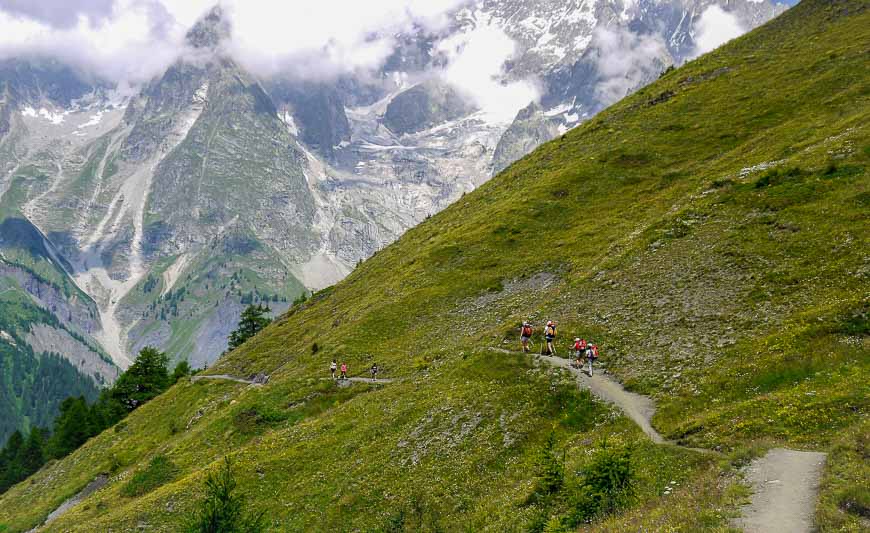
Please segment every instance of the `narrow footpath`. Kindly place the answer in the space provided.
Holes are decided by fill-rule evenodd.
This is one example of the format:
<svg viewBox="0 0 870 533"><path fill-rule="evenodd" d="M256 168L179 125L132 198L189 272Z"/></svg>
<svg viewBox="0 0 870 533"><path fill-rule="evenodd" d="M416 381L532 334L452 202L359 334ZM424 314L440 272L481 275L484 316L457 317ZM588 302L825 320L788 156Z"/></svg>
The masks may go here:
<svg viewBox="0 0 870 533"><path fill-rule="evenodd" d="M744 472L753 492L751 502L741 507L741 516L733 521L731 525L748 533L811 533L814 529L814 515L819 489L819 483L827 455L820 452L809 452L778 448L771 450L764 456L754 460ZM678 445L675 441L665 440L650 424L655 412L654 402L648 397L627 391L618 382L603 374L589 376L585 371L571 366L570 359L533 354L535 357L546 364L567 370L575 376L579 387L587 389L599 398L615 405L640 427L654 443ZM519 352L498 348L489 348L494 351L515 355ZM699 452L716 453L711 450L688 448Z"/></svg>
<svg viewBox="0 0 870 533"><path fill-rule="evenodd" d="M202 380L224 380L253 385L262 385L269 379L263 380L251 379L247 379L224 374L217 374L215 375L197 375L191 376L190 381L194 382Z"/></svg>
<svg viewBox="0 0 870 533"><path fill-rule="evenodd" d="M754 460L746 470L746 481L750 483L753 490L751 502L741 508L741 517L733 521L731 525L748 533L808 533L814 530L814 512L818 496L819 484L826 457L824 453L799 451L777 448L769 451L764 457Z"/></svg>
<svg viewBox="0 0 870 533"><path fill-rule="evenodd" d="M269 376L265 375L260 376L249 379L233 376L226 374L217 374L213 375L197 375L191 376L190 381L194 382L202 380L223 380L252 385L262 385L268 382ZM393 383L395 379L389 378L379 378L375 379L364 377L348 377L345 381L349 382L373 384L384 383ZM332 380L332 378L320 378L323 380ZM333 381L341 381L339 378Z"/></svg>
<svg viewBox="0 0 870 533"><path fill-rule="evenodd" d="M565 369L575 375L579 386L587 389L598 397L614 404L639 426L644 433L656 444L668 443L651 425L651 420L655 412L655 405L651 399L642 395L627 391L617 382L602 374L594 374L590 377L583 370L571 366L570 360L557 357L537 355L539 359L553 366Z"/></svg>

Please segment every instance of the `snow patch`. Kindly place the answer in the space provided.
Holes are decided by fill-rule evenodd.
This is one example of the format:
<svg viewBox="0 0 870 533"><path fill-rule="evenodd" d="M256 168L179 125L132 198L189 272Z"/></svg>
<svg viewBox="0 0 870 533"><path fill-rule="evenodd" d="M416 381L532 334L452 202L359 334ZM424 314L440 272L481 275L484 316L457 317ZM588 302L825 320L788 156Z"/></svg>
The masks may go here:
<svg viewBox="0 0 870 533"><path fill-rule="evenodd" d="M55 112L43 107L37 110L31 106L25 106L21 112L22 116L30 118L42 118L54 125L61 125L70 111L67 110Z"/></svg>
<svg viewBox="0 0 870 533"><path fill-rule="evenodd" d="M101 110L90 116L88 121L79 125L76 129L78 130L98 125L101 122L104 112L105 111ZM73 135L80 135L82 134L77 132Z"/></svg>
<svg viewBox="0 0 870 533"><path fill-rule="evenodd" d="M63 123L66 115L69 114L69 111L57 112L52 112L45 108L41 108L38 112L39 116L47 120L51 123L55 125L59 125Z"/></svg>
<svg viewBox="0 0 870 533"><path fill-rule="evenodd" d="M14 339L8 332L0 330L0 338L8 343L13 346L17 346L17 345Z"/></svg>
<svg viewBox="0 0 870 533"><path fill-rule="evenodd" d="M284 123L287 128L288 132L295 137L299 137L299 129L293 117L286 109L283 113L278 113L279 119Z"/></svg>

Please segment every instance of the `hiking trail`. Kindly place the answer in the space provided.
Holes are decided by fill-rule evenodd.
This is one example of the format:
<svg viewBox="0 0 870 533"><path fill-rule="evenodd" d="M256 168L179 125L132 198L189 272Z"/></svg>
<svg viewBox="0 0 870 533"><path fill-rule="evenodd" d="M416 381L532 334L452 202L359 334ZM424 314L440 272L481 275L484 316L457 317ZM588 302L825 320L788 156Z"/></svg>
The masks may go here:
<svg viewBox="0 0 870 533"><path fill-rule="evenodd" d="M347 377L346 381L361 383L375 384L380 383L392 383L394 380L391 378L378 378L374 381L372 378L362 377ZM333 378L322 378L330 380ZM334 381L341 381L338 378Z"/></svg>
<svg viewBox="0 0 870 533"><path fill-rule="evenodd" d="M820 480L827 453L799 451L781 448L770 449L763 457L755 459L745 470L747 480L753 491L750 503L741 507L741 516L732 521L732 526L749 533L809 533L815 529L813 518L818 497ZM652 427L651 420L655 412L655 404L651 398L627 391L616 381L602 374L588 376L583 370L572 366L569 359L531 353L539 360L553 366L567 370L576 377L578 385L589 390L598 397L615 405L632 420L657 444L669 444L704 453L717 453L712 450L686 447L665 439ZM520 353L500 348L489 348L494 351L509 354Z"/></svg>
<svg viewBox="0 0 870 533"><path fill-rule="evenodd" d="M732 525L748 533L809 533L814 530L814 514L822 471L827 457L826 453L800 451L778 448L770 450L765 456L756 459L745 469L746 479L752 486L753 492L750 503L741 507L741 517L734 520Z"/></svg>
<svg viewBox="0 0 870 533"><path fill-rule="evenodd" d="M107 484L108 480L108 476L102 473L97 476L81 490L76 494L65 501L59 506L51 512L43 522L30 530L26 533L33 533L46 526L64 514L80 502Z"/></svg>
<svg viewBox="0 0 870 533"><path fill-rule="evenodd" d="M190 381L194 382L202 380L223 380L252 385L263 385L267 383L270 376L264 374L256 376L252 379L243 378L226 374L216 374L212 375L195 375L190 377ZM344 381L359 383L377 384L378 383L393 383L395 379L389 378L378 378L375 380L365 377L349 377ZM320 378L323 380L332 380L332 378ZM341 381L338 377L333 381Z"/></svg>
<svg viewBox="0 0 870 533"><path fill-rule="evenodd" d="M223 380L252 385L264 385L268 380L268 375L264 380L255 378L251 379L242 378L225 374L217 374L213 375L195 375L190 377L190 381L194 382L202 380Z"/></svg>
<svg viewBox="0 0 870 533"><path fill-rule="evenodd" d="M652 400L645 396L627 391L618 383L605 375L599 374L590 377L583 370L571 366L570 360L557 357L532 354L538 359L550 365L567 370L575 376L580 387L588 389L596 396L615 405L641 428L644 433L649 436L652 441L658 444L669 443L651 426L651 419L655 412L655 406ZM517 354L517 352L499 348L490 348L491 350L508 354Z"/></svg>

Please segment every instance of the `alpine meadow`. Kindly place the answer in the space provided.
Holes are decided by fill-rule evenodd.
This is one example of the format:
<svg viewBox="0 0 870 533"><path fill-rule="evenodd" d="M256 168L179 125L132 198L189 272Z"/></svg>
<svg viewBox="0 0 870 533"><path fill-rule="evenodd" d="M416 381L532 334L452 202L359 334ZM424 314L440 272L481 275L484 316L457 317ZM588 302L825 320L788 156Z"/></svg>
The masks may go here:
<svg viewBox="0 0 870 533"><path fill-rule="evenodd" d="M537 148L417 224L353 268L341 281L308 295L290 273L285 289L269 291L287 301L267 327L263 308L249 309L250 334L237 334L221 358L198 373L161 374L161 388L106 429L0 494L0 532L41 531L772 531L864 531L870 530L870 50L870 4L865 0L804 0L751 31L676 68L664 68L655 80ZM30 266L59 291L78 295L79 287L63 281L64 265L46 259ZM0 271L0 302L62 327L32 302L3 295L15 281ZM593 339L601 353L593 373L574 366L574 339ZM265 143L251 160L291 164L305 158ZM225 65L219 78L243 95L263 92ZM244 261L276 261L249 272L292 272L275 254L263 252ZM67 378L70 395L97 399L97 386ZM94 345L107 383L121 371ZM547 355L544 325L555 320L554 354ZM96 317L93 302L82 294L74 312ZM521 349L522 323L534 325L528 353ZM349 379L331 378L332 361L346 365ZM232 124L214 138L231 146ZM221 113L206 106L202 116L219 123ZM308 233L313 214L292 228ZM264 221L270 206L253 199ZM221 280L197 279L215 292ZM256 273L238 286L253 291ZM60 357L44 371L62 373ZM276 127L258 114L263 130ZM786 489L810 499L789 499Z"/></svg>

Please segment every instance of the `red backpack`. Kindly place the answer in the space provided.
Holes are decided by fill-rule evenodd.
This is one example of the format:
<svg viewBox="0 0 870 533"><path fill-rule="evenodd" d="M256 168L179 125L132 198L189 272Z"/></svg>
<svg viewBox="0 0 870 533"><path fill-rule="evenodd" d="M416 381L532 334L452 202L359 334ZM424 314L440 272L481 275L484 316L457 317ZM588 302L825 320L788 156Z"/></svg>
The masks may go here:
<svg viewBox="0 0 870 533"><path fill-rule="evenodd" d="M532 333L532 327L528 325L524 325L522 329L522 336L529 337L531 337Z"/></svg>

